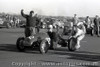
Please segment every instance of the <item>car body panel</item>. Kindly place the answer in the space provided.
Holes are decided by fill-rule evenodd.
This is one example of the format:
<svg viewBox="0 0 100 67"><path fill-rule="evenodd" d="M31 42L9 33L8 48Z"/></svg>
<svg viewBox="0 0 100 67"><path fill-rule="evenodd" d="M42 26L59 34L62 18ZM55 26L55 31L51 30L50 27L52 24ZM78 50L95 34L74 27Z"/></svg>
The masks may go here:
<svg viewBox="0 0 100 67"><path fill-rule="evenodd" d="M48 41L48 43L50 43L50 39L47 33L39 33L37 34L36 34L33 36L26 37L23 42L24 44L24 46L32 46L33 44L33 42L35 42L39 40L40 38L40 40L44 40L44 39Z"/></svg>
<svg viewBox="0 0 100 67"><path fill-rule="evenodd" d="M0 28L7 28L7 23L8 23L10 22L1 18L0 19Z"/></svg>

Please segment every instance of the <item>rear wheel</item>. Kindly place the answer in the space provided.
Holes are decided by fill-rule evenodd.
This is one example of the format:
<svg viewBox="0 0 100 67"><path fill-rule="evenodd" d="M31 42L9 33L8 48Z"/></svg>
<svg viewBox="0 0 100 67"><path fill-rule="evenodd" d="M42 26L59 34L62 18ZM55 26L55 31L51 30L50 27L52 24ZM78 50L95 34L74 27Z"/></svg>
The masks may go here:
<svg viewBox="0 0 100 67"><path fill-rule="evenodd" d="M69 51L75 51L76 49L77 39L76 38L72 38L70 39L69 39L68 43L68 47Z"/></svg>
<svg viewBox="0 0 100 67"><path fill-rule="evenodd" d="M25 47L23 43L24 39L24 37L21 37L17 39L16 45L18 50L20 51L24 51L25 49Z"/></svg>
<svg viewBox="0 0 100 67"><path fill-rule="evenodd" d="M46 40L42 40L40 44L39 50L40 48L40 53L44 54L47 53L49 46L48 42Z"/></svg>

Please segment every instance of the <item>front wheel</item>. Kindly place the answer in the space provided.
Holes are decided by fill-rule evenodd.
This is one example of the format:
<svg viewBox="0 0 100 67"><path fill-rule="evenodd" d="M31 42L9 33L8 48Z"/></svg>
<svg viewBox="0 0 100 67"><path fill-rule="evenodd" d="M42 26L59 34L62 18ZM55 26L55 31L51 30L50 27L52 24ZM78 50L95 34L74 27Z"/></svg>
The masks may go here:
<svg viewBox="0 0 100 67"><path fill-rule="evenodd" d="M49 49L49 45L47 41L46 40L42 40L40 44L39 50L40 48L40 53L44 54L47 53L48 49Z"/></svg>
<svg viewBox="0 0 100 67"><path fill-rule="evenodd" d="M68 43L68 47L69 51L75 51L76 49L76 47L75 47L77 43L77 39L76 38L73 38L69 39Z"/></svg>
<svg viewBox="0 0 100 67"><path fill-rule="evenodd" d="M25 49L25 47L23 43L24 39L24 37L21 37L17 39L16 46L19 51L24 51Z"/></svg>

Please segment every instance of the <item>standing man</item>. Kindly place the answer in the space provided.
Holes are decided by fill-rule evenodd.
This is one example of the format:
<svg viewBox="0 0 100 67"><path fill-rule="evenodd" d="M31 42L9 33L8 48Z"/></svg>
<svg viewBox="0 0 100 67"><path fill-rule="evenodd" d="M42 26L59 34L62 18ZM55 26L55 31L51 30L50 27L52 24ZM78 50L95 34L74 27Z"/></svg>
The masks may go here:
<svg viewBox="0 0 100 67"><path fill-rule="evenodd" d="M19 27L20 19L18 17L16 21L16 26Z"/></svg>
<svg viewBox="0 0 100 67"><path fill-rule="evenodd" d="M85 20L86 33L87 33L87 34L91 32L91 35L93 35L92 29L93 31L94 27L94 24L88 15Z"/></svg>
<svg viewBox="0 0 100 67"><path fill-rule="evenodd" d="M34 11L30 11L30 14L28 15L24 14L23 9L21 10L21 14L25 19L26 17L26 22L25 35L26 37L31 36L35 34L36 34L35 29L37 21L37 19L34 15Z"/></svg>
<svg viewBox="0 0 100 67"><path fill-rule="evenodd" d="M73 26L72 27L71 34L74 34L76 29L75 28L75 27L79 21L78 16L77 18L77 14L74 14L74 16L72 20L73 24L72 23Z"/></svg>
<svg viewBox="0 0 100 67"><path fill-rule="evenodd" d="M14 28L16 28L16 19L18 19L14 16L13 16Z"/></svg>
<svg viewBox="0 0 100 67"><path fill-rule="evenodd" d="M91 21L88 15L85 20L86 24L85 22L86 25L86 28L90 28L91 24Z"/></svg>
<svg viewBox="0 0 100 67"><path fill-rule="evenodd" d="M75 25L79 22L78 16L77 18L77 14L74 14L74 16L72 20L74 26Z"/></svg>
<svg viewBox="0 0 100 67"><path fill-rule="evenodd" d="M39 33L40 31L41 22L41 18L39 18L39 17L36 13L35 15L36 19L37 23L36 21L36 25L35 29L36 33Z"/></svg>
<svg viewBox="0 0 100 67"><path fill-rule="evenodd" d="M94 26L96 33L97 36L99 37L100 36L99 31L99 27L100 23L99 16L97 14L96 17L94 19Z"/></svg>

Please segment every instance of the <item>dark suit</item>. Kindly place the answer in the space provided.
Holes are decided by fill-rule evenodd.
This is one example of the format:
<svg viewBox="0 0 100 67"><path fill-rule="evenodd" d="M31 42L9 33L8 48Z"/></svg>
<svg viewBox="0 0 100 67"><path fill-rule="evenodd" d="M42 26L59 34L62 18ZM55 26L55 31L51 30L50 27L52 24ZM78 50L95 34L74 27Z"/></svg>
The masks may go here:
<svg viewBox="0 0 100 67"><path fill-rule="evenodd" d="M94 26L97 36L99 36L99 31L100 19L94 18Z"/></svg>

